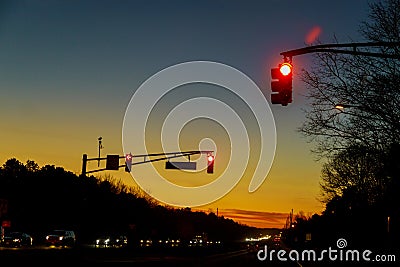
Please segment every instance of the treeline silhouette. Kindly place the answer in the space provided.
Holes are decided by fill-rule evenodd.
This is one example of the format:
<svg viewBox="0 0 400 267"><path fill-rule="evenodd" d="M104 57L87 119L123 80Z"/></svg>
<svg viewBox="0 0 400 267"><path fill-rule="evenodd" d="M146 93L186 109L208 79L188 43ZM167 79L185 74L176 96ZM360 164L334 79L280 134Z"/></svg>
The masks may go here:
<svg viewBox="0 0 400 267"><path fill-rule="evenodd" d="M0 198L7 201L7 212L0 215L0 220L7 220L11 222L10 229L27 232L33 236L36 242L42 241L46 233L53 229L68 229L75 230L78 242L86 243L93 241L96 236L105 233L119 233L128 235L130 245L141 239L163 240L168 239L179 239L183 242L190 240L196 235L206 235L209 240L218 240L225 243L233 242L244 239L246 234L256 230L256 228L241 224L223 216L218 216L212 212L206 212L193 211L189 208L178 208L165 206L156 202L146 194L137 188L127 186L120 181L109 176L102 178L91 176L79 176L63 168L52 165L47 165L40 167L33 161L29 160L24 164L15 158L10 158L0 168Z"/></svg>
<svg viewBox="0 0 400 267"><path fill-rule="evenodd" d="M301 212L293 217L292 225L288 225L283 232L285 243L291 247L309 247L326 248L330 246L336 247L336 241L340 238L345 238L352 248L382 248L391 249L400 248L400 143L394 143L387 149L382 151L367 149L359 146L350 148L339 153L335 159L326 163L323 173L331 174L322 178L335 178L323 180L323 189L330 189L328 193L340 188L340 194L332 194L326 202L325 209L322 213L308 216Z"/></svg>

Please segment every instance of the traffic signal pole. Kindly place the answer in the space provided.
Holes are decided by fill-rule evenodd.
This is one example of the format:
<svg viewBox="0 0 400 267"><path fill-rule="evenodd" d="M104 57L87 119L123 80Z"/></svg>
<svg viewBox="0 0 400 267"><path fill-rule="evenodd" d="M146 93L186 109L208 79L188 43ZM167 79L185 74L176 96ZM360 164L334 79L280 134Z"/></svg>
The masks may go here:
<svg viewBox="0 0 400 267"><path fill-rule="evenodd" d="M360 48L373 47L400 47L400 42L366 42L362 43L326 44L321 45L309 46L297 49L286 51L280 53L284 58L284 62L277 67L271 69L271 92L272 90L271 99L271 104L281 104L282 106L286 106L292 102L292 57L305 54L314 53L336 53L363 56L383 58L400 59L400 54L392 54L362 51L356 49ZM286 75L282 73L281 69L284 64L290 64L290 75Z"/></svg>

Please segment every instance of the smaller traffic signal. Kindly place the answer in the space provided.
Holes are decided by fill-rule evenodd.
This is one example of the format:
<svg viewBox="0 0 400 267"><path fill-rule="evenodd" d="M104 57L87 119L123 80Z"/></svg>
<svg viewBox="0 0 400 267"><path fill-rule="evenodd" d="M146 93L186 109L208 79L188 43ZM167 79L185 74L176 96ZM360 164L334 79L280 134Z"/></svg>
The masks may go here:
<svg viewBox="0 0 400 267"><path fill-rule="evenodd" d="M289 62L285 62L281 64L276 68L271 68L271 79L272 77L271 85L271 89L273 93L271 95L271 104L280 104L285 106L292 102L292 66Z"/></svg>
<svg viewBox="0 0 400 267"><path fill-rule="evenodd" d="M132 154L130 153L128 154L126 154L125 157L125 171L127 172L131 172L132 160Z"/></svg>
<svg viewBox="0 0 400 267"><path fill-rule="evenodd" d="M213 155L208 155L207 158L207 173L213 173L214 167L214 161L215 159Z"/></svg>

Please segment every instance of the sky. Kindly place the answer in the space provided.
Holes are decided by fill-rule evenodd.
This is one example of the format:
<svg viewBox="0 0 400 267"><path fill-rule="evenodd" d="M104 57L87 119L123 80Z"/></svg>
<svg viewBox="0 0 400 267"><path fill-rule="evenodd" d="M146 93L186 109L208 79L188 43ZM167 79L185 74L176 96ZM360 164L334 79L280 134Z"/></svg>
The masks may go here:
<svg viewBox="0 0 400 267"><path fill-rule="evenodd" d="M229 165L230 159L248 155L248 166L231 189L216 200L193 208L213 212L256 227L283 227L291 210L307 214L320 213L324 207L320 200L319 179L322 163L317 161L311 151L312 145L297 130L305 119L303 110L306 106L306 88L297 75L303 70L311 67L311 55L294 56L293 102L286 107L270 104L270 69L282 62L281 52L306 46L318 40L324 43L331 43L335 36L340 42L363 41L358 31L360 24L368 18L368 1L362 0L347 1L281 0L249 1L153 1L104 0L64 1L0 1L0 164L13 157L23 162L33 160L41 166L48 164L62 167L77 174L81 173L83 153L90 158L98 157L98 138L102 137L101 157L110 154L124 155L128 150L133 154L159 153L168 152L178 144L179 151L211 148L217 152L214 175L198 172L163 170L163 162L142 164L132 168L136 171L134 178L123 170L96 173L98 177L112 176L131 186L137 186L136 177L147 178L145 165L154 167L159 175L170 182L185 187L203 186L214 181L222 174L239 173L237 164ZM251 113L252 103L247 106L238 98L217 85L196 83L179 86L164 96L146 118L145 106L134 105L129 117L127 111L135 94L149 79L167 68L188 62L215 62L231 67L248 77L259 89L267 104L266 117L271 113L275 125L260 125ZM247 191L257 164L257 157L260 153L260 132L276 129L276 138L269 136L268 140L276 141L276 148L269 147L268 153L275 154L270 163L260 162L267 170L263 183L253 192ZM182 120L194 110L200 112L199 117L182 124L177 136L172 136L173 129L163 137L164 122ZM138 141L130 135L124 138L124 125L129 125L134 133L145 133L145 150L124 144L128 139ZM229 121L235 112L243 122L248 135L238 144L232 141L243 135ZM198 100L202 97L208 97L203 109L190 99ZM146 119L147 125L137 125L127 119ZM87 168L92 171L97 168L97 161L89 161ZM150 194L158 190L144 186L143 190ZM204 169L205 160L193 156ZM208 112L219 119L207 120ZM245 97L253 97L243 89L239 88ZM154 92L151 88L143 93Z"/></svg>

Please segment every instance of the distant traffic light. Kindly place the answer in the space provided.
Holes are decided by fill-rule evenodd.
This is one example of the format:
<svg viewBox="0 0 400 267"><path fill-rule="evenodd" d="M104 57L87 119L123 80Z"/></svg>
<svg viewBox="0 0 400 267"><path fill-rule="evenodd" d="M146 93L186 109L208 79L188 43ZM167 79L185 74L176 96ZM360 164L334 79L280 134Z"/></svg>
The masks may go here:
<svg viewBox="0 0 400 267"><path fill-rule="evenodd" d="M213 155L208 155L207 158L207 173L213 173L214 167L214 161L215 159Z"/></svg>
<svg viewBox="0 0 400 267"><path fill-rule="evenodd" d="M292 102L292 66L289 62L285 62L281 64L276 68L271 68L271 79L272 77L271 85L271 89L273 93L271 95L271 104L280 104L285 106Z"/></svg>
<svg viewBox="0 0 400 267"><path fill-rule="evenodd" d="M132 154L130 153L128 154L126 154L125 157L125 171L127 172L131 172L132 160Z"/></svg>

